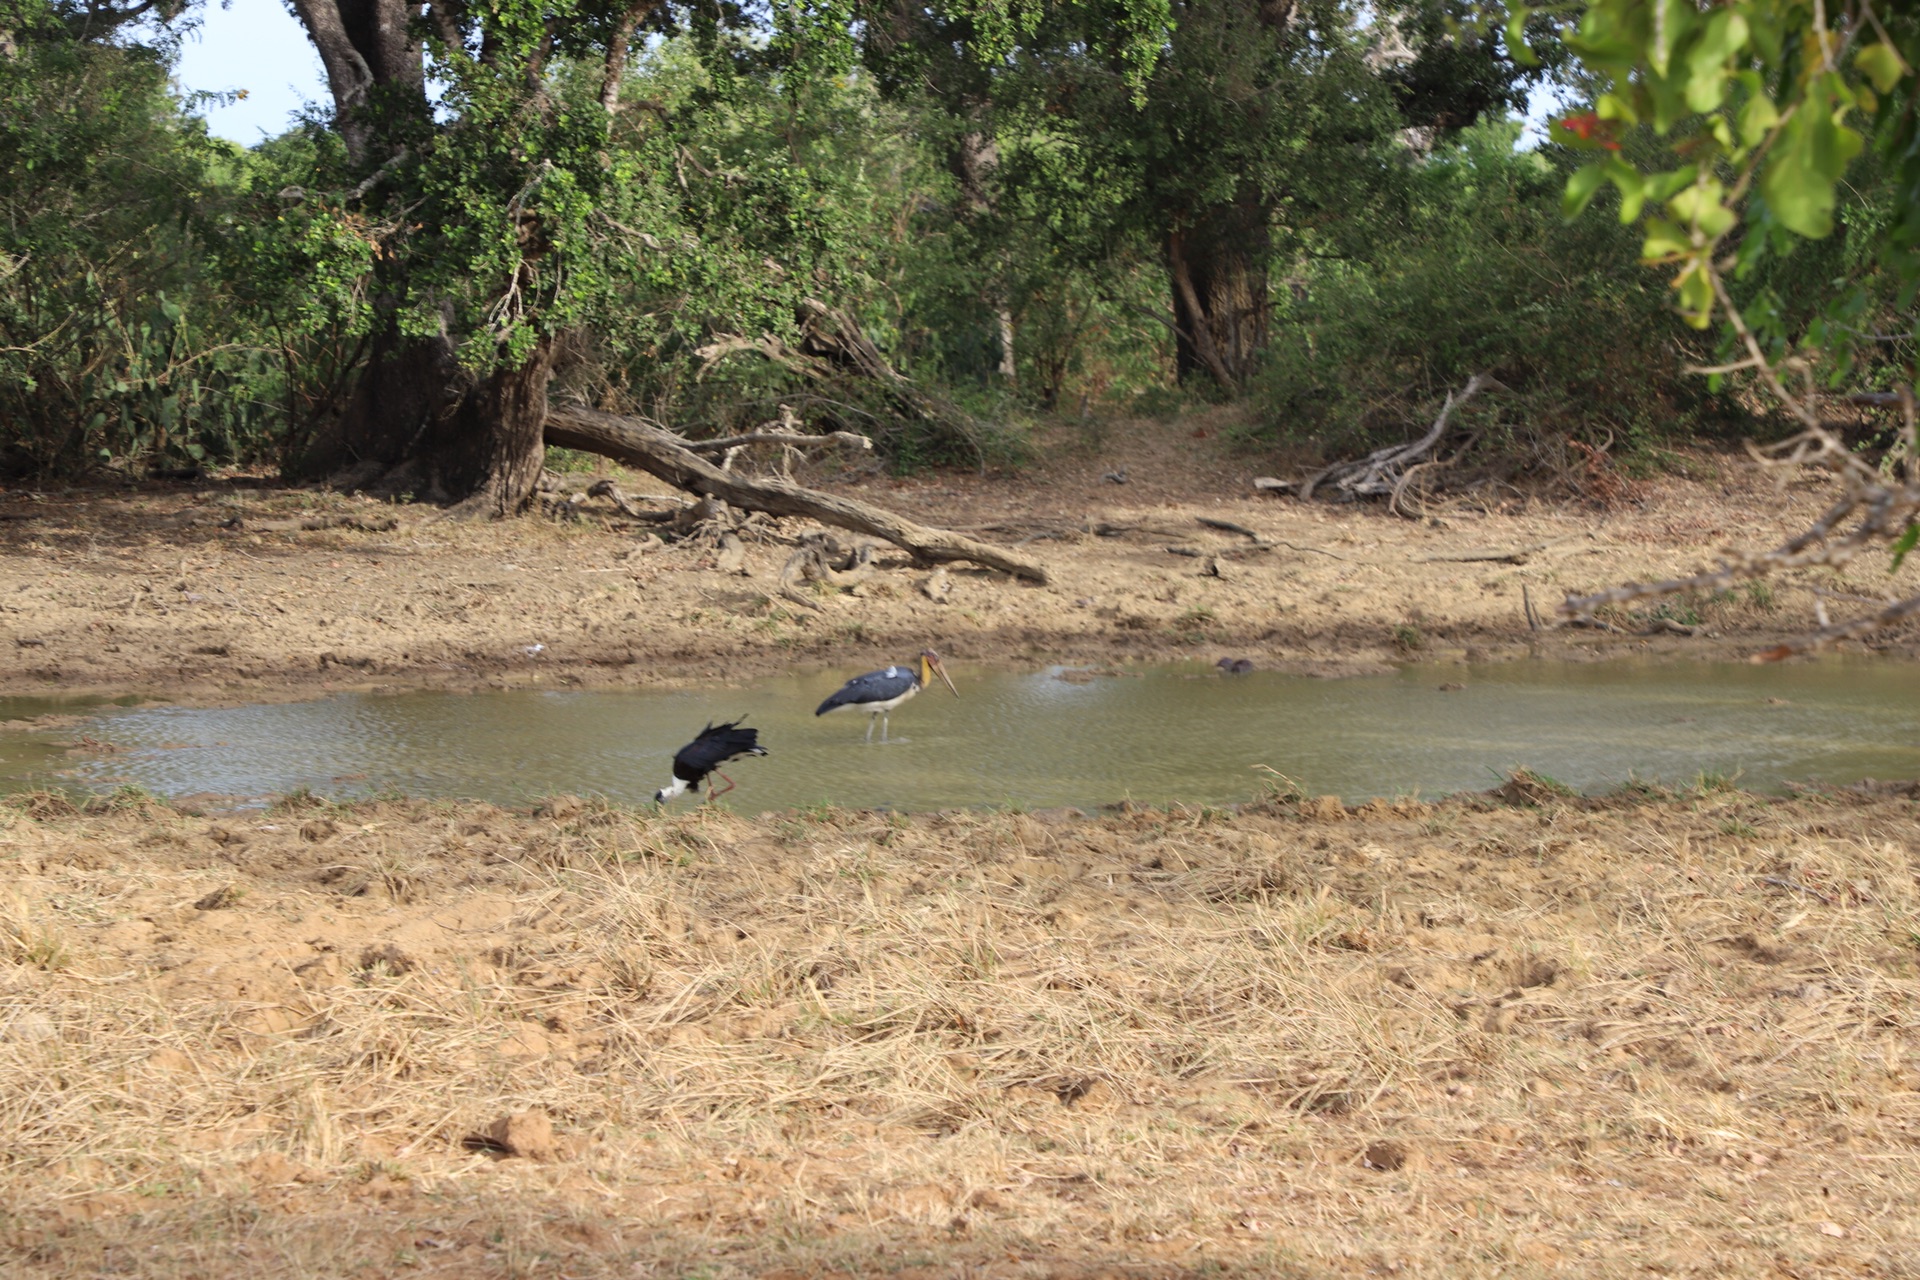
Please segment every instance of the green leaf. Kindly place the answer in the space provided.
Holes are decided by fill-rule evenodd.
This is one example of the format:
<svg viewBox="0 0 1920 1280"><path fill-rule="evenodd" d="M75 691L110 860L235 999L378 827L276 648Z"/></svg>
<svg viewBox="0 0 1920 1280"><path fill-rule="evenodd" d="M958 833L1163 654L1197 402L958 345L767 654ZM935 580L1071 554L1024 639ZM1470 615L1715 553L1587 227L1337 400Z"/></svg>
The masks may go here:
<svg viewBox="0 0 1920 1280"><path fill-rule="evenodd" d="M1517 6L1510 16L1505 29L1505 41L1509 54L1522 64L1528 66L1539 66L1539 60L1528 45L1525 34L1525 26L1531 15L1531 9L1524 5Z"/></svg>
<svg viewBox="0 0 1920 1280"><path fill-rule="evenodd" d="M1619 219L1622 225L1627 225L1637 220L1647 198L1648 181L1632 166L1615 156L1604 161L1606 174L1619 190L1622 198Z"/></svg>
<svg viewBox="0 0 1920 1280"><path fill-rule="evenodd" d="M1606 179L1606 169L1599 163L1589 164L1574 172L1568 179L1562 200L1562 217L1568 222L1578 217L1589 205L1600 187Z"/></svg>
<svg viewBox="0 0 1920 1280"><path fill-rule="evenodd" d="M1745 18L1732 9L1718 9L1711 15L1700 38L1689 52L1687 58L1687 80L1685 95L1688 104L1696 113L1715 110L1724 100L1729 72L1726 64L1729 58L1747 43L1749 31Z"/></svg>
<svg viewBox="0 0 1920 1280"><path fill-rule="evenodd" d="M1883 95L1888 94L1908 70L1898 51L1886 42L1876 42L1860 49L1855 56L1856 65L1878 92Z"/></svg>
<svg viewBox="0 0 1920 1280"><path fill-rule="evenodd" d="M1741 109L1739 119L1740 136L1743 144L1750 147L1758 144L1779 121L1780 113L1763 90L1755 90Z"/></svg>
<svg viewBox="0 0 1920 1280"><path fill-rule="evenodd" d="M1686 188L1668 202L1668 209L1678 218L1694 227L1711 239L1717 239L1733 227L1737 216L1723 204L1724 186L1716 180L1709 180Z"/></svg>
<svg viewBox="0 0 1920 1280"><path fill-rule="evenodd" d="M1649 51L1649 61L1657 75L1664 79L1669 73L1672 52L1682 43L1697 12L1690 0L1653 0L1652 8L1653 28Z"/></svg>
<svg viewBox="0 0 1920 1280"><path fill-rule="evenodd" d="M1697 260L1673 282L1679 294L1679 305L1686 323L1697 329L1705 329L1711 322L1714 300L1712 281L1704 261Z"/></svg>
<svg viewBox="0 0 1920 1280"><path fill-rule="evenodd" d="M1893 557L1890 572L1897 572L1905 558L1920 542L1920 525L1910 521L1899 538L1893 545Z"/></svg>
<svg viewBox="0 0 1920 1280"><path fill-rule="evenodd" d="M1819 110L1802 110L1787 123L1761 177L1760 188L1777 220L1795 234L1815 240L1831 233L1836 183L1864 142L1860 135Z"/></svg>
<svg viewBox="0 0 1920 1280"><path fill-rule="evenodd" d="M1650 262L1661 261L1691 253L1692 245L1685 232L1668 220L1656 217L1648 220L1647 231L1642 248L1642 258Z"/></svg>

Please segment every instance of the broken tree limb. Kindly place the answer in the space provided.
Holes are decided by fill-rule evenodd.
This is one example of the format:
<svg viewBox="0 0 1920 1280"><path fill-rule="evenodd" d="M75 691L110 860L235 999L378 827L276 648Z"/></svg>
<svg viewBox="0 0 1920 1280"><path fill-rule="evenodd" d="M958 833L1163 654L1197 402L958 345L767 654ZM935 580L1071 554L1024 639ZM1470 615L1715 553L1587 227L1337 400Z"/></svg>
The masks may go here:
<svg viewBox="0 0 1920 1280"><path fill-rule="evenodd" d="M854 432L840 431L819 435L773 431L757 431L741 435L710 440L690 441L685 446L689 451L701 454L721 454L733 449L759 444L777 444L798 448L836 444L869 451L873 448L870 438Z"/></svg>
<svg viewBox="0 0 1920 1280"><path fill-rule="evenodd" d="M874 448L872 442L867 436L848 431L814 434L803 431L790 406L781 403L779 418L763 423L754 431L729 437L691 442L686 447L694 453L730 455L736 450L762 443L778 444L792 450L838 444L869 452Z"/></svg>
<svg viewBox="0 0 1920 1280"><path fill-rule="evenodd" d="M968 561L1042 584L1049 580L1048 570L1037 560L945 530L920 525L881 508L813 490L781 478L749 478L725 471L693 452L680 437L637 420L584 408L551 409L544 425L547 444L593 452L643 470L685 491L724 501L742 509L780 516L798 516L869 535L897 545L925 563Z"/></svg>
<svg viewBox="0 0 1920 1280"><path fill-rule="evenodd" d="M1333 464L1300 483L1297 492L1302 501L1312 497L1317 490L1330 485L1345 501L1366 497L1388 497L1397 499L1402 492L1404 480L1412 468L1423 465L1422 459L1436 448L1444 437L1454 410L1484 389L1505 389L1498 380L1487 374L1474 374L1457 396L1450 391L1432 426L1420 439L1407 444L1383 447L1362 458Z"/></svg>
<svg viewBox="0 0 1920 1280"><path fill-rule="evenodd" d="M992 432L988 426L950 402L932 394L893 367L852 315L815 298L804 298L799 305L800 332L797 347L790 347L774 334L755 338L724 334L695 351L702 362L699 379L727 356L749 352L820 385L842 377L877 388L897 418L918 421L948 437L963 442L976 456L984 470L987 458L985 445Z"/></svg>
<svg viewBox="0 0 1920 1280"><path fill-rule="evenodd" d="M1474 563L1485 562L1524 565L1530 556L1555 544L1546 540L1507 550L1478 550L1459 553L1419 557L1414 558L1416 563Z"/></svg>
<svg viewBox="0 0 1920 1280"><path fill-rule="evenodd" d="M1197 518L1197 522L1205 527L1225 532L1242 535L1257 545L1270 545L1261 534L1245 526L1226 520L1202 516Z"/></svg>

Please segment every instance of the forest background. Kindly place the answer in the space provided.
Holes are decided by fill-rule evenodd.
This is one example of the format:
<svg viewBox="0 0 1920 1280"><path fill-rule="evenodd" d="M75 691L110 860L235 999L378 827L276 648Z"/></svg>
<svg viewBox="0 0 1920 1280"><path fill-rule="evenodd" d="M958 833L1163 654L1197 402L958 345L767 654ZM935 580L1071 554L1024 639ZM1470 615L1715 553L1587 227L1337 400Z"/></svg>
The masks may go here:
<svg viewBox="0 0 1920 1280"><path fill-rule="evenodd" d="M1462 411L1479 461L1516 472L1605 453L1613 467L1656 468L1676 442L1784 434L1794 423L1748 381L1688 373L1725 362L1737 336L1673 291L1630 175L1679 173L1723 102L1692 104L1694 124L1581 111L1633 65L1607 65L1607 21L1673 7L1619 4L1541 11L1456 1L1022 5L599 3L477 5L301 0L293 7L326 64L334 101L252 149L214 138L168 74L198 11L177 1L8 0L0 12L0 469L15 477L273 464L292 478L335 477L504 515L529 502L549 399L648 417L691 436L729 432L793 408L809 425L867 433L892 467L1018 464L1032 423L1049 415L1170 414L1198 401L1238 401L1248 441L1285 445L1306 459L1346 456L1416 433L1448 390L1488 372L1510 391ZM1886 253L1904 208L1900 150L1855 142L1824 174L1834 207L1785 231L1763 211L1728 287L1748 330L1810 377L1866 392L1897 386L1913 365L1911 275ZM1530 97L1569 104L1542 146L1521 147L1517 113ZM1863 407L1842 423L1852 445L1890 445L1898 415ZM1687 56L1752 100L1712 59L1741 56L1719 30L1692 36ZM1898 55L1849 70L1849 83L1913 83ZM885 356L878 370L847 355L862 343ZM1565 216L1597 193L1604 211Z"/></svg>

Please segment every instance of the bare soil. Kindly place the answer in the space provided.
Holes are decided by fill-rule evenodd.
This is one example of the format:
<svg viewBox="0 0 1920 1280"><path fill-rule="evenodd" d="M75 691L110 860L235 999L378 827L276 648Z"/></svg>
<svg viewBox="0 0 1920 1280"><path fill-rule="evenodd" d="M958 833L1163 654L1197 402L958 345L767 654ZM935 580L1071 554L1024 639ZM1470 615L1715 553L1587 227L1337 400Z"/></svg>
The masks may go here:
<svg viewBox="0 0 1920 1280"><path fill-rule="evenodd" d="M1770 800L1728 791L1572 803L1523 780L1502 796L1345 809L1335 800L1273 801L1238 813L810 815L751 821L717 809L666 818L559 800L537 813L415 801L205 817L137 801L78 815L47 796L20 800L0 829L0 1270L10 1275L887 1276L1905 1276L1920 1270L1920 932L1914 793Z"/></svg>
<svg viewBox="0 0 1920 1280"><path fill-rule="evenodd" d="M752 676L799 666L891 662L928 645L959 661L1034 664L1245 656L1264 666L1336 676L1411 661L1602 655L1638 651L1739 659L1815 625L1816 590L1828 592L1835 618L1920 576L1913 564L1891 581L1881 559L1838 575L1671 603L1666 615L1699 633L1638 635L1658 618L1614 617L1621 631L1528 631L1522 592L1547 614L1567 594L1707 568L1722 545L1770 546L1804 527L1832 492L1817 476L1780 492L1734 456L1687 458L1691 474L1608 486L1615 505L1541 503L1513 494L1445 505L1426 520L1258 495L1249 481L1278 462L1227 448L1219 421L1194 419L1057 429L1036 468L1006 476L815 473L807 481L1032 552L1053 572L1046 587L957 566L936 583L895 555L873 582L809 609L782 596L777 581L801 527L790 521L748 545L739 570L724 571L711 544L651 542L597 498L581 505L584 519L449 523L432 510L241 480L199 487L0 495L0 683L17 694L139 693L202 702L309 696L340 689L639 685ZM1911 654L1919 629L1879 637L1878 647ZM658 481L622 476L628 493L657 494ZM1202 518L1240 524L1262 540L1204 525ZM286 529L346 517L362 527Z"/></svg>
<svg viewBox="0 0 1920 1280"><path fill-rule="evenodd" d="M0 808L0 1273L25 1276L1128 1277L1920 1276L1920 791L1904 787L1779 799L1715 789L1577 801L1525 776L1492 795L1365 806L1280 794L1234 812L648 814L561 797L527 813L470 803L289 801L270 811L211 815L126 794L80 811L57 795L19 795ZM1520 588L1545 607L1567 592L1698 568L1723 541L1754 545L1798 529L1822 501L1819 484L1775 494L1728 460L1690 459L1696 479L1644 481L1616 508L1451 504L1429 522L1252 497L1247 478L1276 464L1222 449L1214 422L1062 433L1042 467L1015 477L815 477L912 514L1025 544L1056 571L1044 589L956 568L939 603L906 565L809 611L773 588L786 545L750 544L745 574L719 572L710 549L641 546L611 521L437 524L419 510L249 484L0 497L0 672L12 693L134 692L206 701L312 696L332 688L643 684L895 657L927 643L965 660L1028 663L1226 655L1331 675L1400 662L1623 653L1741 657L1811 624L1815 590L1879 595L1884 568L1675 605L1698 635L1528 631ZM395 528L262 528L307 512ZM1253 528L1272 548L1197 523L1203 515Z"/></svg>

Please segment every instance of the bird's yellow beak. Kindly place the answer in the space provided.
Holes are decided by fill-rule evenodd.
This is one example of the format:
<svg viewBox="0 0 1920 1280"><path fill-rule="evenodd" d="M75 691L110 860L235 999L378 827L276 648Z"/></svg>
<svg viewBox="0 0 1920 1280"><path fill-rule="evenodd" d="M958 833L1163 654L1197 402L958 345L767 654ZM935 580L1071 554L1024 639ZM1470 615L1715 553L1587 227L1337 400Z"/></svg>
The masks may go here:
<svg viewBox="0 0 1920 1280"><path fill-rule="evenodd" d="M931 684L932 675L936 672L952 693L958 698L958 692L943 666L938 659L929 658L923 655L921 660L922 666L922 686Z"/></svg>

